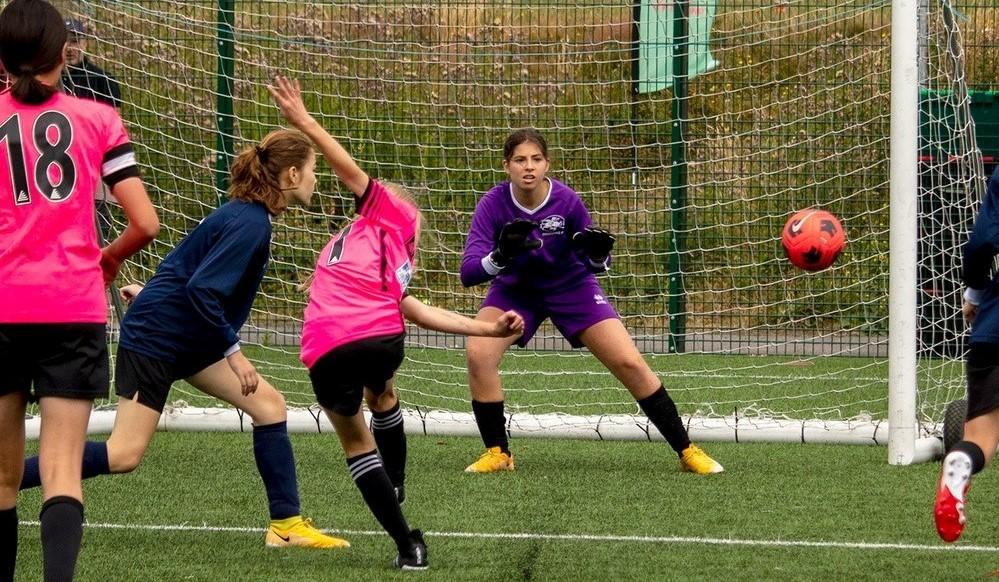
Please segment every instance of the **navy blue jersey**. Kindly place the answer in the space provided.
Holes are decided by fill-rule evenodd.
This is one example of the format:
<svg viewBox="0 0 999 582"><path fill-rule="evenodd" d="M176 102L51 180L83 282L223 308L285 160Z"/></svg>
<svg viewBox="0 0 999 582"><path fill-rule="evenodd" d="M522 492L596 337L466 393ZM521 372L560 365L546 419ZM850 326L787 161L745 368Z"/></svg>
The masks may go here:
<svg viewBox="0 0 999 582"><path fill-rule="evenodd" d="M527 290L552 291L573 287L583 280L605 270L606 264L592 265L572 247L571 236L591 225L591 218L583 202L577 193L565 184L549 178L550 186L549 194L537 208L527 210L516 201L509 182L505 181L490 189L479 201L474 212L464 252L460 273L461 282L466 286L478 285L495 277L494 284ZM542 239L543 247L528 252L514 259L512 263L501 270L488 268L482 261L494 248L503 225L518 218L536 221L539 226L533 236Z"/></svg>
<svg viewBox="0 0 999 582"><path fill-rule="evenodd" d="M174 362L178 353L218 354L220 359L226 350L238 342L238 332L246 320L268 264L272 229L270 216L264 204L233 200L213 211L170 252L129 308L121 326L120 346L163 361Z"/></svg>
<svg viewBox="0 0 999 582"><path fill-rule="evenodd" d="M980 304L978 313L972 326L970 342L975 343L999 343L999 281L992 273L993 260L999 249L999 167L997 167L990 180L970 237L964 248L963 274L964 282L969 289L979 291Z"/></svg>

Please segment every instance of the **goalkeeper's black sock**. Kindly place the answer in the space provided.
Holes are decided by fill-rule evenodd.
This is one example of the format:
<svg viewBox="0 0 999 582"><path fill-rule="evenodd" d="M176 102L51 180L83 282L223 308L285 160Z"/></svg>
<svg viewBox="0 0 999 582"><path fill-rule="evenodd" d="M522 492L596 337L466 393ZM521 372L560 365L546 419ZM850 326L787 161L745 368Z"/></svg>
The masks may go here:
<svg viewBox="0 0 999 582"><path fill-rule="evenodd" d="M373 435L386 472L395 487L404 485L407 453L407 442L404 430L404 420L398 400L393 408L384 412L372 411L372 417L371 426Z"/></svg>
<svg viewBox="0 0 999 582"><path fill-rule="evenodd" d="M400 553L408 553L411 545L409 536L410 530L404 517L392 484L376 451L373 450L347 459L347 465L353 479L373 515L395 542Z"/></svg>
<svg viewBox="0 0 999 582"><path fill-rule="evenodd" d="M49 499L44 503L40 513L40 523L43 559L44 581L49 582L72 580L82 540L83 531L84 509L82 502L74 498L66 496L58 496Z"/></svg>
<svg viewBox="0 0 999 582"><path fill-rule="evenodd" d="M504 416L504 401L494 402L483 402L472 400L473 411L480 434L486 448L499 447L503 453L509 454L509 444L506 431L506 420Z"/></svg>
<svg viewBox="0 0 999 582"><path fill-rule="evenodd" d="M679 456L691 444L686 430L679 415L675 404L666 392L665 388L661 385L652 395L637 401L642 410Z"/></svg>
<svg viewBox="0 0 999 582"><path fill-rule="evenodd" d="M0 510L0 582L13 581L14 579L17 551L18 535L18 519L16 506L5 510Z"/></svg>
<svg viewBox="0 0 999 582"><path fill-rule="evenodd" d="M951 449L950 453L959 452L966 454L969 458L971 462L972 474L976 474L982 470L985 466L985 455L979 446L973 442L962 440L955 444Z"/></svg>

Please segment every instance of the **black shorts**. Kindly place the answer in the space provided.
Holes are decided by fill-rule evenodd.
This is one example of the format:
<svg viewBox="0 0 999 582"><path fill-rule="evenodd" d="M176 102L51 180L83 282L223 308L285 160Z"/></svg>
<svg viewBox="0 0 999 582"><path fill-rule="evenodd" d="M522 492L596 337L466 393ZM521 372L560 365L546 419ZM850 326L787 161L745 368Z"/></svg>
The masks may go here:
<svg viewBox="0 0 999 582"><path fill-rule="evenodd" d="M396 335L367 338L336 347L319 358L310 370L309 374L318 403L326 409L344 416L352 416L359 411L365 387L377 396L381 394L403 361L405 333Z"/></svg>
<svg viewBox="0 0 999 582"><path fill-rule="evenodd" d="M115 392L120 398L131 399L138 393L138 402L162 413L173 382L190 377L221 360L225 356L221 354L205 355L185 354L178 357L175 362L167 362L124 348L118 348L115 369Z"/></svg>
<svg viewBox="0 0 999 582"><path fill-rule="evenodd" d="M966 366L967 388L967 420L986 414L999 407L999 344L972 343L969 347Z"/></svg>
<svg viewBox="0 0 999 582"><path fill-rule="evenodd" d="M0 369L6 378L0 385L0 395L22 391L32 402L47 396L87 399L99 399L108 397L109 371L105 323L65 323L61 324L0 324Z"/></svg>

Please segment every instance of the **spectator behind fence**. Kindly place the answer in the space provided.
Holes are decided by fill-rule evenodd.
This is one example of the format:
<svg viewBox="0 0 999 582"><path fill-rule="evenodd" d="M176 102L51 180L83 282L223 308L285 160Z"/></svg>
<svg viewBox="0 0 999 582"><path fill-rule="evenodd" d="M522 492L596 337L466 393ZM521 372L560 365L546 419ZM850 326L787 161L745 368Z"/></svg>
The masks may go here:
<svg viewBox="0 0 999 582"><path fill-rule="evenodd" d="M88 99L109 104L117 108L121 107L121 95L119 83L113 77L87 57L86 44L86 28L80 20L67 18L66 23L68 34L66 53L66 67L62 79L67 92L81 98Z"/></svg>

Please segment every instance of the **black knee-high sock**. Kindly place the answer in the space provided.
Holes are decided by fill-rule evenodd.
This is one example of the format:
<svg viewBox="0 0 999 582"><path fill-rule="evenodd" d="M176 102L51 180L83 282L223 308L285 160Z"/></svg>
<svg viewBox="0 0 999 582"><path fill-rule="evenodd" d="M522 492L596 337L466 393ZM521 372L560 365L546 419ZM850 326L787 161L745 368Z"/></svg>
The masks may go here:
<svg viewBox="0 0 999 582"><path fill-rule="evenodd" d="M666 392L665 388L661 385L655 393L637 402L642 410L663 436L678 455L691 444L688 435L677 410L675 404Z"/></svg>
<svg viewBox="0 0 999 582"><path fill-rule="evenodd" d="M84 451L82 469L82 478L86 479L96 476L110 474L107 446L106 442L98 441L86 441ZM41 486L39 460L37 456L25 459L24 471L20 488L22 490Z"/></svg>
<svg viewBox="0 0 999 582"><path fill-rule="evenodd" d="M84 507L79 500L66 496L58 496L49 499L44 503L40 514L42 546L45 582L63 582L72 580L82 540L83 531Z"/></svg>
<svg viewBox="0 0 999 582"><path fill-rule="evenodd" d="M294 456L287 430L287 422L280 422L268 425L255 426L253 432L253 442L254 456L258 470L264 484L269 504L270 519L274 520L292 517L300 514L300 501L298 493Z"/></svg>
<svg viewBox="0 0 999 582"><path fill-rule="evenodd" d="M962 452L970 458L972 466L972 474L976 474L984 468L986 462L984 453L978 445L969 441L961 440L952 447L950 452Z"/></svg>
<svg viewBox="0 0 999 582"><path fill-rule="evenodd" d="M18 520L16 506L12 508L4 510L0 510L0 582L10 582L14 580L16 562L18 535Z"/></svg>
<svg viewBox="0 0 999 582"><path fill-rule="evenodd" d="M472 408L480 434L486 448L498 447L505 453L509 454L509 444L506 429L506 420L504 416L504 402L482 402L472 399Z"/></svg>
<svg viewBox="0 0 999 582"><path fill-rule="evenodd" d="M404 420L398 400L393 408L384 412L372 412L372 419L371 426L373 435L386 472L395 487L404 485L407 450L407 443L404 428Z"/></svg>
<svg viewBox="0 0 999 582"><path fill-rule="evenodd" d="M373 450L347 459L347 465L352 478L373 515L395 542L400 552L408 552L411 544L409 537L410 529L404 517L391 482L376 451Z"/></svg>

